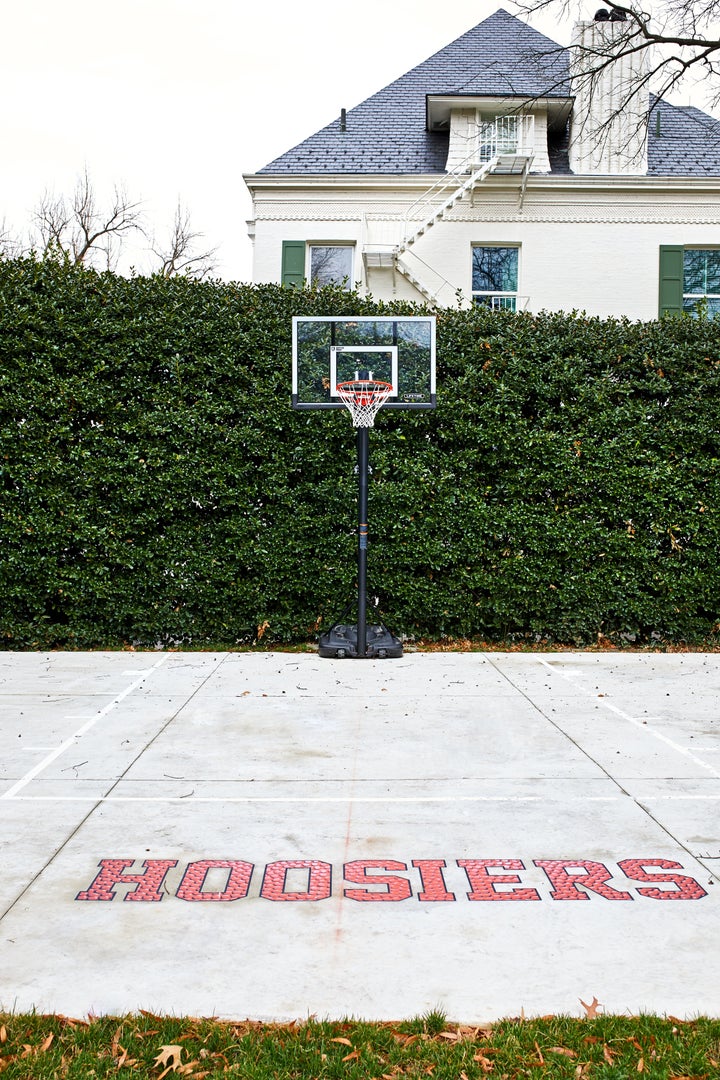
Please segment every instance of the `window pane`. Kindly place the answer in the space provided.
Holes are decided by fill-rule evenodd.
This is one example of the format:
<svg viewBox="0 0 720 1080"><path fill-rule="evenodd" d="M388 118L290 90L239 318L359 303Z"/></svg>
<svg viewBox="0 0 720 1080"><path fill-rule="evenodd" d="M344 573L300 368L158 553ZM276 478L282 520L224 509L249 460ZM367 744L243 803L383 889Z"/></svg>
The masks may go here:
<svg viewBox="0 0 720 1080"><path fill-rule="evenodd" d="M518 286L518 248L512 247L473 247L472 291L484 291L509 292L516 291Z"/></svg>
<svg viewBox="0 0 720 1080"><path fill-rule="evenodd" d="M345 284L347 288L351 288L353 248L349 246L311 246L310 271L311 282L320 286L331 284Z"/></svg>
<svg viewBox="0 0 720 1080"><path fill-rule="evenodd" d="M684 252L684 284L683 291L687 294L720 294L720 250L700 249L691 249Z"/></svg>
<svg viewBox="0 0 720 1080"><path fill-rule="evenodd" d="M720 293L720 251L708 250L703 252L705 267L705 291L710 294L716 294Z"/></svg>
<svg viewBox="0 0 720 1080"><path fill-rule="evenodd" d="M498 296L476 295L472 298L475 305L486 307L496 311L507 311L516 312L516 296Z"/></svg>
<svg viewBox="0 0 720 1080"><path fill-rule="evenodd" d="M720 314L720 299L716 298L691 298L685 297L683 300L683 311L695 316L701 315L711 319L717 318Z"/></svg>

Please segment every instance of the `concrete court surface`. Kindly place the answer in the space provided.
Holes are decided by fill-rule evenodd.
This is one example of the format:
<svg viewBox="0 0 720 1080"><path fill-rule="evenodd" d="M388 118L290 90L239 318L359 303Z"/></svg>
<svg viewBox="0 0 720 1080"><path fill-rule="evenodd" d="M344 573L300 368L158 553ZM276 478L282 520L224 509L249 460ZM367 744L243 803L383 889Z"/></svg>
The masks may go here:
<svg viewBox="0 0 720 1080"><path fill-rule="evenodd" d="M403 1019L439 1007L453 1020L471 1023L522 1014L584 1014L581 1002L599 1001L606 1012L720 1016L720 654L409 654L397 661L333 661L308 653L59 653L0 653L0 1008L78 1015L137 1011L275 1020L309 1017Z"/></svg>

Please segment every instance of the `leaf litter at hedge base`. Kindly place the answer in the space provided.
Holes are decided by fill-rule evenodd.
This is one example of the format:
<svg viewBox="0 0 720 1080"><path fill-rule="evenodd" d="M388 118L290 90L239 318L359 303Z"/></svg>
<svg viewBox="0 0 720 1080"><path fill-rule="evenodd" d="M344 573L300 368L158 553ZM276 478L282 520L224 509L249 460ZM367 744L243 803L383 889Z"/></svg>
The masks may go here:
<svg viewBox="0 0 720 1080"><path fill-rule="evenodd" d="M0 1075L8 1080L42 1080L59 1077L87 1080L126 1075L164 1080L168 1077L189 1077L200 1080L238 1075L253 1080L321 1078L351 1080L399 1080L403 1077L431 1077L437 1080L515 1080L529 1075L550 1080L625 1080L632 1075L648 1080L695 1080L720 1076L720 1020L701 1017L691 1020L643 1015L633 1017L602 1014L596 997L582 1003L584 1019L548 1015L537 1019L513 1018L490 1025L473 1026L450 1023L439 1009L407 1022L310 1021L279 1024L161 1016L146 1012L122 1017L93 1017L86 1020L43 1014L0 1014Z"/></svg>

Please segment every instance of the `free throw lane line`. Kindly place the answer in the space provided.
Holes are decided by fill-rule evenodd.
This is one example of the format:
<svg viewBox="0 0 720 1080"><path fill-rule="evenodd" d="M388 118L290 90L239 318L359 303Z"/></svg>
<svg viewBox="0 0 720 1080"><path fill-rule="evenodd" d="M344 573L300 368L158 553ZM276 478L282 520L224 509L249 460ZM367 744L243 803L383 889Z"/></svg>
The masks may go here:
<svg viewBox="0 0 720 1080"><path fill-rule="evenodd" d="M108 704L94 716L88 719L81 727L30 770L0 797L3 800L11 799L41 773L68 749L76 744L92 727L106 716L126 698L142 685L145 680L169 659L169 654L166 654L131 684L127 687Z"/></svg>

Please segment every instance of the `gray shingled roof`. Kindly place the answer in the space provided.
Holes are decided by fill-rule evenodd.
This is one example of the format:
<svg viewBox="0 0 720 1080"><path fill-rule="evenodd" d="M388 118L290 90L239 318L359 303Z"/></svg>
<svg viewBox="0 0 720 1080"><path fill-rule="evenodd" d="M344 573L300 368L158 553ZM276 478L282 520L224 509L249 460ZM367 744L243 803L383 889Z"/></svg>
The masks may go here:
<svg viewBox="0 0 720 1080"><path fill-rule="evenodd" d="M426 131L426 100L428 94L536 97L570 97L569 51L500 8L495 14L347 113L346 130L341 132L339 118L259 170L259 174L286 175L320 174L415 174L444 172L448 149L448 134ZM648 176L681 176L720 175L720 122L692 107L677 107L653 98L648 136ZM549 147L552 173L569 173L566 140L561 133L554 133Z"/></svg>
<svg viewBox="0 0 720 1080"><path fill-rule="evenodd" d="M720 175L720 122L694 107L678 107L661 100L652 98L648 135L648 176L685 176Z"/></svg>
<svg viewBox="0 0 720 1080"><path fill-rule="evenodd" d="M502 9L347 113L347 130L342 133L338 119L259 170L260 173L283 174L323 173L382 174L444 173L448 147L448 135L426 131L426 95L431 94L466 94L496 96L569 96L568 51Z"/></svg>

